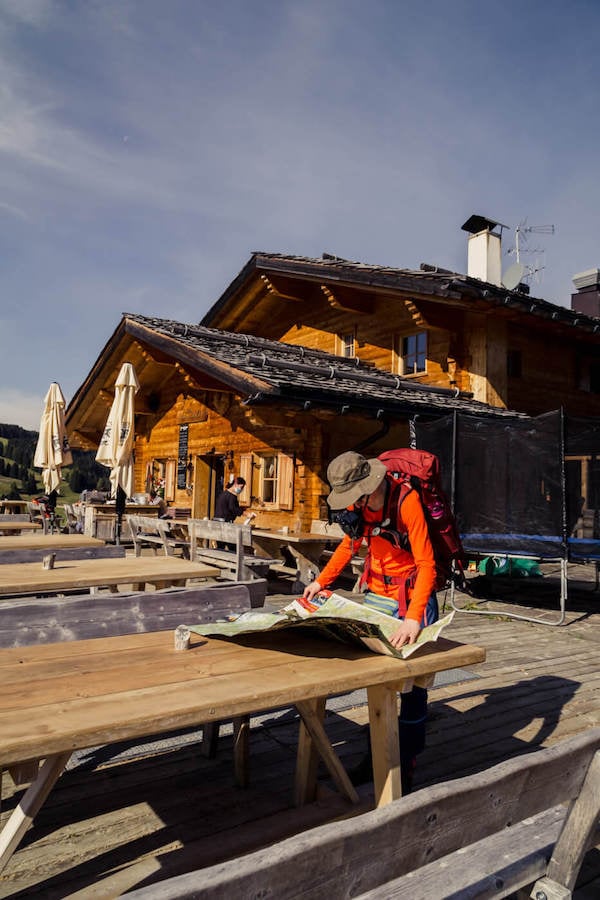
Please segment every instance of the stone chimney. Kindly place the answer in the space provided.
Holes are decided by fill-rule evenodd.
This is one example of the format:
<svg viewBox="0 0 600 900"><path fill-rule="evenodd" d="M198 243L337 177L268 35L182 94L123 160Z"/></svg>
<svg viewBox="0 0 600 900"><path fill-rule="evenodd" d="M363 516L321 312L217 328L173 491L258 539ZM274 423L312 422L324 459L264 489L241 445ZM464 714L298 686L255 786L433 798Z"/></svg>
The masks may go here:
<svg viewBox="0 0 600 900"><path fill-rule="evenodd" d="M461 226L463 230L469 232L467 271L467 275L498 286L502 286L501 253L501 232L506 226L475 213Z"/></svg>
<svg viewBox="0 0 600 900"><path fill-rule="evenodd" d="M578 292L571 294L571 308L575 311L591 316L600 317L600 269L595 268L574 275L572 280Z"/></svg>

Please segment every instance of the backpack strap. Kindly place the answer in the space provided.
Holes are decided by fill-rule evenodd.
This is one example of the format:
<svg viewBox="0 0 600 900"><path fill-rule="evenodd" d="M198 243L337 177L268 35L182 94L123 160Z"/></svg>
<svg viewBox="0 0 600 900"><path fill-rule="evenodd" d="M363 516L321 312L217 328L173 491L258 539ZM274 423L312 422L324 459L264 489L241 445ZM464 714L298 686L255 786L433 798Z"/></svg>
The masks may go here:
<svg viewBox="0 0 600 900"><path fill-rule="evenodd" d="M384 506L382 522L369 528L369 536L379 536L387 540L396 548L410 551L410 546L406 529L401 527L401 507L404 500L414 489L412 485L406 481L397 479L388 473L386 477L388 484L388 489ZM416 573L416 568L408 577L398 578L377 573L378 577L383 578L386 585L395 587L393 593L399 605L399 615L404 617L407 609L408 591L414 584ZM372 568L370 543L369 543L359 584L360 587L367 584Z"/></svg>

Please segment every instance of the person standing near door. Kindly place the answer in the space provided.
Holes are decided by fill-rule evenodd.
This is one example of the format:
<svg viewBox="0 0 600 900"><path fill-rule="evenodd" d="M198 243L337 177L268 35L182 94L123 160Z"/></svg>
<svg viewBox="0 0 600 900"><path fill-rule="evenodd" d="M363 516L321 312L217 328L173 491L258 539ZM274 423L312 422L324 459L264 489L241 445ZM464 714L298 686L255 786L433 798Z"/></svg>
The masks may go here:
<svg viewBox="0 0 600 900"><path fill-rule="evenodd" d="M234 478L230 485L219 495L216 501L214 518L233 523L236 518L244 513L244 508L240 506L238 498L242 492L246 482L244 478L238 476Z"/></svg>

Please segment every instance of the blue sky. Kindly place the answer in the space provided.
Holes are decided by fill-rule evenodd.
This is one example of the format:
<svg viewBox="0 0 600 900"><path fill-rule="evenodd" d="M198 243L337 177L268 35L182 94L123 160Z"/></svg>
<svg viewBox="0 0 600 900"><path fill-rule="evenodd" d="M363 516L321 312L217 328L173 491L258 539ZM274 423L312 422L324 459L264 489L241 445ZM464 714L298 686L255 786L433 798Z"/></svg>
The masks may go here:
<svg viewBox="0 0 600 900"><path fill-rule="evenodd" d="M58 380L68 403L125 311L197 322L248 260L253 249L319 257L323 251L364 262L410 268L426 262L465 272L466 236L459 226L475 211L513 227L504 234L504 250L513 248L516 225L555 225L555 235L529 234L524 262L545 267L532 280L532 294L569 306L573 274L600 265L599 90L597 57L600 5L596 0L505 0L500 4L469 0L220 0L0 0L0 421L37 429L48 384Z"/></svg>

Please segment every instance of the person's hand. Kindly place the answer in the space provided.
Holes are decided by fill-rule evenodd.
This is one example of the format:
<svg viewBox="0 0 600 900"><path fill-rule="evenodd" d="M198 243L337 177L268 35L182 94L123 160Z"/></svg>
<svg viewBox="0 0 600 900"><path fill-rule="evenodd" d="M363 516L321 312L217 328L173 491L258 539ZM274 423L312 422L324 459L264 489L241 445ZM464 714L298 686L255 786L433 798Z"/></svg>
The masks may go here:
<svg viewBox="0 0 600 900"><path fill-rule="evenodd" d="M315 580L305 587L303 594L303 597L309 600L309 601L313 599L315 595L319 593L322 589L322 585L317 581Z"/></svg>
<svg viewBox="0 0 600 900"><path fill-rule="evenodd" d="M398 630L390 637L390 642L394 647L399 648L406 644L414 644L420 631L420 623L412 619L407 619L400 623Z"/></svg>

